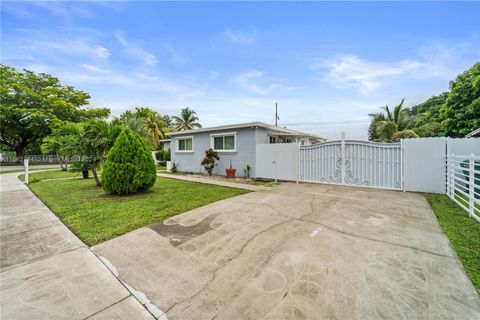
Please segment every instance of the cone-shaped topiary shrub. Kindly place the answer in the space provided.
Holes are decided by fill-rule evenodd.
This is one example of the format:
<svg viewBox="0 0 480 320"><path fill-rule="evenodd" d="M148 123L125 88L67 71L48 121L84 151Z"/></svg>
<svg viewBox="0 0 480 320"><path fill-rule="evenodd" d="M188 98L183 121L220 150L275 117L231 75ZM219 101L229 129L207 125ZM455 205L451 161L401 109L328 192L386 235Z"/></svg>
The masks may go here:
<svg viewBox="0 0 480 320"><path fill-rule="evenodd" d="M156 180L156 168L154 160L148 147L146 141L126 127L116 139L114 144L107 156L102 172L102 184L105 191L118 194L129 194L137 192L140 190L145 190L153 186Z"/></svg>

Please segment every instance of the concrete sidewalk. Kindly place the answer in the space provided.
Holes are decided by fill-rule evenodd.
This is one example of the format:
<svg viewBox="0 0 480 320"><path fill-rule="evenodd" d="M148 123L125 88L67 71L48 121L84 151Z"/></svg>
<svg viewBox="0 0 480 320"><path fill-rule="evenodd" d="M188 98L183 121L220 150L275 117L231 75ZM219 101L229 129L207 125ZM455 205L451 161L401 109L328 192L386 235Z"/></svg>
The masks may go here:
<svg viewBox="0 0 480 320"><path fill-rule="evenodd" d="M188 181L193 182L208 184L217 185L227 187L243 189L254 191L268 190L269 189L263 186L237 182L224 181L212 179L199 175L180 175L165 173L161 173L157 172L157 176L165 178Z"/></svg>
<svg viewBox="0 0 480 320"><path fill-rule="evenodd" d="M0 202L1 206L0 223L0 319L155 319L131 294L90 249L86 246L71 232L60 221L17 177L20 173L0 174Z"/></svg>

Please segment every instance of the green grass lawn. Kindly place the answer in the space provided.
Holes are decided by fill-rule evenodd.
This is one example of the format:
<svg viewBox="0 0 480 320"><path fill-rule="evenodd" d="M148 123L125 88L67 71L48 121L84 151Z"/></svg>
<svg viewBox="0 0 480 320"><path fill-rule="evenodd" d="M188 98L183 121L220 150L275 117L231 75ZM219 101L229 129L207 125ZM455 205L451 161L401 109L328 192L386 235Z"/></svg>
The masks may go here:
<svg viewBox="0 0 480 320"><path fill-rule="evenodd" d="M157 170L166 170L166 166L158 165L157 166Z"/></svg>
<svg viewBox="0 0 480 320"><path fill-rule="evenodd" d="M445 195L429 194L426 197L437 217L444 231L447 235L460 260L462 263L467 274L480 294L480 223L474 219L469 217L467 212L461 208Z"/></svg>
<svg viewBox="0 0 480 320"><path fill-rule="evenodd" d="M41 180L48 179L71 178L78 177L82 177L82 176L81 172L62 171L59 169L53 169L53 170L38 172L33 172L29 173L29 181ZM24 175L20 175L19 178L20 180L24 181ZM89 174L91 178L92 176L91 171Z"/></svg>
<svg viewBox="0 0 480 320"><path fill-rule="evenodd" d="M246 190L189 182L157 177L157 183L147 192L128 196L107 195L101 188L96 187L93 179L46 180L30 184L31 190L83 241L90 246L97 244L149 224L163 220L180 213L220 200L249 192Z"/></svg>

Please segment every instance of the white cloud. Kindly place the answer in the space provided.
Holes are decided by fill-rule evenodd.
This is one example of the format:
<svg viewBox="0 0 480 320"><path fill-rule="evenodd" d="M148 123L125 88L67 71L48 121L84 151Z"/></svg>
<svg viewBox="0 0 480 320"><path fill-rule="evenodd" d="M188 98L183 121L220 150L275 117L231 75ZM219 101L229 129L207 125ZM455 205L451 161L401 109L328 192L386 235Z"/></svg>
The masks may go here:
<svg viewBox="0 0 480 320"><path fill-rule="evenodd" d="M111 73L111 71L110 69L102 68L98 66L90 64L83 64L80 66L86 70L96 73L101 74L107 74Z"/></svg>
<svg viewBox="0 0 480 320"><path fill-rule="evenodd" d="M9 47L12 55L27 53L37 56L41 55L50 56L58 56L59 53L77 56L83 56L89 58L107 59L110 55L110 51L105 47L83 38L71 39L65 39L57 41L52 41L41 39L32 39L24 38L22 39L15 39L11 42Z"/></svg>
<svg viewBox="0 0 480 320"><path fill-rule="evenodd" d="M355 55L339 55L332 59L323 60L315 59L311 65L312 70L325 70L325 79L335 87L340 88L353 86L358 88L363 93L367 93L380 87L384 84L386 80L393 77L405 75L426 67L425 63L414 60L404 60L394 63L389 64L385 63L364 60Z"/></svg>
<svg viewBox="0 0 480 320"><path fill-rule="evenodd" d="M126 53L131 56L135 57L139 59L144 63L151 66L156 65L158 61L155 55L149 52L142 47L140 43L133 41L127 40L123 33L117 32L114 37L121 43L124 48Z"/></svg>
<svg viewBox="0 0 480 320"><path fill-rule="evenodd" d="M234 44L239 45L252 45L256 42L256 38L257 38L255 29L251 28L250 31L235 31L228 28L226 30L222 32L222 35Z"/></svg>
<svg viewBox="0 0 480 320"><path fill-rule="evenodd" d="M257 94L266 95L275 89L279 88L283 86L283 81L278 79L269 78L263 77L265 76L265 72L257 70L250 70L245 72L244 72L237 75L233 78L233 82L242 88L246 90Z"/></svg>

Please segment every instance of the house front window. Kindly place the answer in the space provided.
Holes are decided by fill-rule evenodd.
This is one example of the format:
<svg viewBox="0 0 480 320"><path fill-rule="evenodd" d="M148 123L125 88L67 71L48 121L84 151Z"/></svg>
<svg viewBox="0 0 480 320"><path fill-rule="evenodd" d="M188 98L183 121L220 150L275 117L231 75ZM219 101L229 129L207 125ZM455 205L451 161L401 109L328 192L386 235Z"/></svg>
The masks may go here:
<svg viewBox="0 0 480 320"><path fill-rule="evenodd" d="M193 137L184 137L180 138L177 138L177 152L192 152L193 150Z"/></svg>
<svg viewBox="0 0 480 320"><path fill-rule="evenodd" d="M236 134L234 133L231 133L227 134L217 134L211 135L211 147L216 151L231 152L235 152L236 150Z"/></svg>

